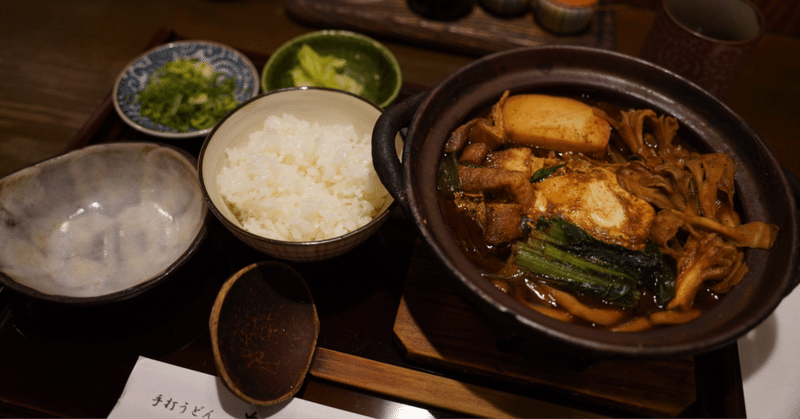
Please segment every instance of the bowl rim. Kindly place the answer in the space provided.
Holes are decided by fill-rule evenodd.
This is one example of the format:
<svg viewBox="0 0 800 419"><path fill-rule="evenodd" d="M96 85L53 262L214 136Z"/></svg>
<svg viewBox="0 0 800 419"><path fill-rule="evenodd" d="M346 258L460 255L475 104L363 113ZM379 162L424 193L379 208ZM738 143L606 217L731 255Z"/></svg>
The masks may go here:
<svg viewBox="0 0 800 419"><path fill-rule="evenodd" d="M200 45L220 47L234 54L242 60L253 77L254 81L259 80L259 73L252 61L242 52L232 47L218 42L205 40L180 40L159 45L149 49L138 55L127 63L120 72L116 78L112 86L111 98L113 106L120 118L129 126L140 132L157 137L168 139L182 139L202 137L206 135L211 131L212 127L201 130L197 130L185 132L168 132L150 129L137 123L128 116L123 110L119 102L117 91L122 80L134 64L152 54L163 50L172 49L179 46L196 44ZM250 98L259 94L260 83L256 83Z"/></svg>
<svg viewBox="0 0 800 419"><path fill-rule="evenodd" d="M367 223L345 234L331 238L311 241L286 241L262 236L251 232L228 219L216 205L211 198L206 187L206 181L203 169L206 151L215 133L224 122L241 108L245 107L250 103L270 96L299 91L323 91L350 96L369 105L381 113L383 109L372 101L349 92L329 88L309 86L283 88L264 92L242 103L236 108L223 117L212 129L202 144L197 160L197 167L201 190L211 213L227 227L233 229L236 233L249 239L280 246L291 247L306 247L314 245L321 245L338 242L361 234L376 224L381 223L387 218L397 202L393 199L380 213Z"/></svg>
<svg viewBox="0 0 800 419"><path fill-rule="evenodd" d="M372 46L388 61L394 71L397 75L397 82L389 96L380 103L377 103L379 107L386 108L396 100L402 88L403 83L402 78L402 71L396 57L389 48L370 36L354 31L339 29L324 29L306 33L295 37L283 43L271 54L261 70L260 77L260 87L263 92L286 89L287 88L269 89L267 85L266 78L269 69L276 61L284 52L298 43L310 39L317 39L327 37L337 37L354 38L363 41Z"/></svg>
<svg viewBox="0 0 800 419"><path fill-rule="evenodd" d="M205 240L208 234L207 220L208 214L207 206L203 205L200 228L190 244L177 259L156 275L125 289L101 295L87 297L52 294L43 292L20 283L0 270L0 292L4 287L40 301L63 304L91 306L124 301L139 295L170 278L172 273L179 269L194 255ZM65 152L42 160L15 171L1 178L0 180L38 165L65 159L74 154L95 148L142 146L154 146L154 148L166 148L175 152L188 163L188 166L196 170L195 162L196 158L186 151L173 145L148 141L131 141L94 144Z"/></svg>

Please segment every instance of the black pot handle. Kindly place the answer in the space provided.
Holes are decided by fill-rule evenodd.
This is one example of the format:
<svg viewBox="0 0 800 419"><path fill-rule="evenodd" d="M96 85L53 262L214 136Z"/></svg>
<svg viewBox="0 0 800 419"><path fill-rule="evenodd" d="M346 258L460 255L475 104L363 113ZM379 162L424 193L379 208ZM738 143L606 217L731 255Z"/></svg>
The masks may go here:
<svg viewBox="0 0 800 419"><path fill-rule="evenodd" d="M397 155L395 140L398 133L409 125L419 105L428 92L420 92L394 105L384 111L378 119L373 129L372 138L372 158L375 169L381 181L393 198L407 211L408 209L407 194L401 162Z"/></svg>
<svg viewBox="0 0 800 419"><path fill-rule="evenodd" d="M800 178L799 178L785 167L784 166L783 171L788 180L791 192L795 199L795 204L798 208L796 209L800 210ZM800 265L795 271L795 276L793 280L793 284L791 288L787 293L787 295L800 285Z"/></svg>

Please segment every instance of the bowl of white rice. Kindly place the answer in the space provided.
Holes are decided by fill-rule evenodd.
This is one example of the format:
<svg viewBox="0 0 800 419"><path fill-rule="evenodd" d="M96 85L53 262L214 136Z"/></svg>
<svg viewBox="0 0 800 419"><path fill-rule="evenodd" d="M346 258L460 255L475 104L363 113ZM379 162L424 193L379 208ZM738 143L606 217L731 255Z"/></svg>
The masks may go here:
<svg viewBox="0 0 800 419"><path fill-rule="evenodd" d="M355 95L336 90L306 87L277 90L259 96L246 102L223 118L213 129L202 146L198 161L198 168L202 190L211 211L234 235L255 249L278 258L295 261L317 261L338 256L357 246L378 230L388 216L393 201L374 171L371 154L371 132L382 111L377 105Z"/></svg>

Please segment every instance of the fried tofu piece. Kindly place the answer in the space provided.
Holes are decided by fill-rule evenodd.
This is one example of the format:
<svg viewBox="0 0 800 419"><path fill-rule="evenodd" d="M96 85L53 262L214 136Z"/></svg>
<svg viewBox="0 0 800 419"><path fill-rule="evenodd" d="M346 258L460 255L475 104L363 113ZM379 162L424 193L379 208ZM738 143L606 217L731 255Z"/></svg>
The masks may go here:
<svg viewBox="0 0 800 419"><path fill-rule="evenodd" d="M507 143L518 145L529 146L564 152L572 152L593 153L605 150L610 137L611 127L607 121L597 116L591 106L574 99L535 94L521 94L508 97L501 105Z"/></svg>
<svg viewBox="0 0 800 419"><path fill-rule="evenodd" d="M596 238L607 243L616 244L635 250L643 250L649 237L650 227L655 217L655 210L650 204L624 190L616 180L616 173L608 168L595 167L588 171L568 173L560 176L551 176L534 185L536 197L534 205L528 209L528 216L532 219L538 219L541 215L547 218L558 216L580 227Z"/></svg>
<svg viewBox="0 0 800 419"><path fill-rule="evenodd" d="M459 127L452 133L445 146L445 153L453 153L461 150L469 144L482 143L486 145L491 149L495 149L505 143L505 133L502 110L502 106L509 95L507 90L498 102L493 105L491 112L486 118L476 118L469 121Z"/></svg>
<svg viewBox="0 0 800 419"><path fill-rule="evenodd" d="M481 165L490 150L489 146L484 143L473 143L466 146L463 150L459 159L459 163L477 165Z"/></svg>
<svg viewBox="0 0 800 419"><path fill-rule="evenodd" d="M474 194L464 193L455 195L454 203L459 210L465 213L468 217L474 221L484 230L485 228L487 216L486 203L482 194Z"/></svg>
<svg viewBox="0 0 800 419"><path fill-rule="evenodd" d="M503 169L491 168L477 168L463 165L459 165L459 177L461 184L462 190L467 193L502 193L512 198L512 200L526 208L530 208L535 199L534 188L526 176L522 173Z"/></svg>
<svg viewBox="0 0 800 419"><path fill-rule="evenodd" d="M522 227L522 209L520 205L516 204L501 203L499 204L488 204L486 214L486 224L484 228L484 235L487 243L495 245L503 243L520 238L524 235Z"/></svg>
<svg viewBox="0 0 800 419"><path fill-rule="evenodd" d="M530 148L524 147L517 147L509 149L491 152L485 156L484 165L490 168L497 168L513 171L522 172L525 176L530 177L538 170L544 166L544 158L540 158L533 156Z"/></svg>

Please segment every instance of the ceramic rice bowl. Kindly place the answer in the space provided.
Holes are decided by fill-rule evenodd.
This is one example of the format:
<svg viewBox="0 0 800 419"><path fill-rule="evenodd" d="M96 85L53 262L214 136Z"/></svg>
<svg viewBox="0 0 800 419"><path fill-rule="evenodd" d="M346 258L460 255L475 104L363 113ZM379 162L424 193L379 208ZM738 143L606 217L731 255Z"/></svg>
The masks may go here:
<svg viewBox="0 0 800 419"><path fill-rule="evenodd" d="M388 217L393 201L376 177L369 194L386 194L382 206L377 209L377 215L364 225L343 235L331 238L294 241L273 238L247 230L223 197L218 179L218 173L231 164L226 150L244 146L254 132L263 129L267 117L289 114L301 120L317 122L321 125L352 125L357 136L370 135L375 123L382 111L378 106L358 96L341 91L321 88L305 87L276 90L263 94L247 102L229 114L214 127L201 148L198 164L202 190L211 211L229 231L249 246L265 254L285 260L310 262L328 259L344 254L365 241L381 227ZM298 218L301 223L306 219Z"/></svg>

